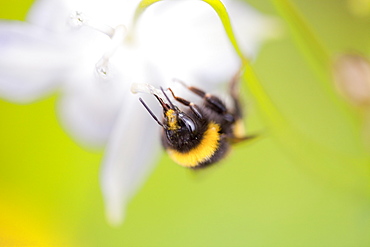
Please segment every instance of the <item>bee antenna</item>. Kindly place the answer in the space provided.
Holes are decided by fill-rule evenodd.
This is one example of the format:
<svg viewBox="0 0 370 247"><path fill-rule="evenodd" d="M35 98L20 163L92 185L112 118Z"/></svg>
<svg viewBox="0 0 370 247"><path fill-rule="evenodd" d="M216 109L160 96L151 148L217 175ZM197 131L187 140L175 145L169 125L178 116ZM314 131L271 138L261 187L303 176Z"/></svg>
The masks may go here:
<svg viewBox="0 0 370 247"><path fill-rule="evenodd" d="M149 113L152 117L162 128L166 129L166 128L158 119L150 109L145 103L142 99L143 98L139 98L139 100Z"/></svg>
<svg viewBox="0 0 370 247"><path fill-rule="evenodd" d="M171 107L171 109L173 109L174 111L175 108L173 104L170 100L166 93L165 93L163 88L161 86L160 88L161 90L164 95L169 103Z"/></svg>

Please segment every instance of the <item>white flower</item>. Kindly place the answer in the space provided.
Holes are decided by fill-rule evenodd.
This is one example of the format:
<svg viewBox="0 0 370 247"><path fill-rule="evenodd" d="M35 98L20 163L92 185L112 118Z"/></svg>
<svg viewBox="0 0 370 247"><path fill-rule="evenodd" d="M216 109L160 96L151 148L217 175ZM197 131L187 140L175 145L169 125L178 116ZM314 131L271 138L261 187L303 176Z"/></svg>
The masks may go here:
<svg viewBox="0 0 370 247"><path fill-rule="evenodd" d="M209 88L228 81L239 67L239 60L228 40L219 18L209 5L201 1L190 0L164 1L154 4L146 10L132 31L132 20L139 0L40 0L33 5L26 22L4 21L0 22L0 97L11 101L27 103L45 96L59 89L61 97L58 108L62 125L80 143L91 146L105 147L105 156L103 162L101 181L108 219L113 224L119 224L123 219L123 209L155 163L155 155L159 142L157 126L139 102L136 95L130 93L131 83L166 84L176 77L193 85L199 85L203 88ZM257 13L241 2L225 1L239 42L247 55L254 55L268 28L269 20Z"/></svg>

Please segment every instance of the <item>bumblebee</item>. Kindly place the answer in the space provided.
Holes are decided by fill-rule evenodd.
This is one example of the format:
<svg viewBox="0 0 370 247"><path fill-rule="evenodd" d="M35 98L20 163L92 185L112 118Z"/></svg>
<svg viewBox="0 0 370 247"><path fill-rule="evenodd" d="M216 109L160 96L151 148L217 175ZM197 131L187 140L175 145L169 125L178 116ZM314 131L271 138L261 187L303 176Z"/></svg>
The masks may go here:
<svg viewBox="0 0 370 247"><path fill-rule="evenodd" d="M232 99L233 107L231 110L227 108L224 102L217 96L207 93L197 87L187 86L184 82L178 81L185 87L198 96L202 98L202 104L198 105L183 98L176 96L170 87L168 90L176 101L185 106L186 109L183 111L171 101L163 88L160 88L163 94L161 98L158 93L153 93L163 109L163 120L159 121L155 115L140 97L139 100L153 118L162 128L161 140L163 146L169 155L175 162L184 167L195 169L208 167L225 157L229 150L232 144L251 139L255 137L254 135L246 136L244 132L242 117L242 113L237 86L238 79L235 75L229 86L229 93Z"/></svg>

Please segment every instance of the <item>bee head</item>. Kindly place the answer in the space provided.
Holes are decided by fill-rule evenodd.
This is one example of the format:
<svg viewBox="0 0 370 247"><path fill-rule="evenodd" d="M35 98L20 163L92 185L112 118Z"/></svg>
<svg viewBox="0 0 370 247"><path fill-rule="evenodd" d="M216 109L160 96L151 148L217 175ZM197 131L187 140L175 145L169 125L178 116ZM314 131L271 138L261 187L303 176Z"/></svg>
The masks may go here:
<svg viewBox="0 0 370 247"><path fill-rule="evenodd" d="M173 104L164 91L162 87L161 89L164 97L161 97L157 94L153 94L156 98L160 104L163 110L163 121L159 121L158 119L140 97L141 102L153 118L163 129L165 133L166 141L169 145L176 147L183 147L189 144L190 141L196 140L198 129L196 121L195 122L193 118Z"/></svg>
<svg viewBox="0 0 370 247"><path fill-rule="evenodd" d="M173 104L165 93L162 88L162 91L168 103L165 103L163 99L156 95L155 96L160 103L162 107L164 116L163 125L164 130L168 141L170 143L174 146L182 146L186 145L193 140L196 135L197 126L195 121L187 114L183 111L180 110L177 106Z"/></svg>

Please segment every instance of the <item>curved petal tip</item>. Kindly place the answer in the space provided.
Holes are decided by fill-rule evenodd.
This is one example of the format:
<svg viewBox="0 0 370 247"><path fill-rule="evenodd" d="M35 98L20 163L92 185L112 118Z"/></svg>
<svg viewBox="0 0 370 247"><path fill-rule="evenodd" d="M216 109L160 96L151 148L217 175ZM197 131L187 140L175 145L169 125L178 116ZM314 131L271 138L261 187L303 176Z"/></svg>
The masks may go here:
<svg viewBox="0 0 370 247"><path fill-rule="evenodd" d="M105 198L105 212L106 218L109 224L113 227L119 227L123 222L125 218L125 209L122 207L124 206L122 202L119 198L115 197L111 197L109 198Z"/></svg>

